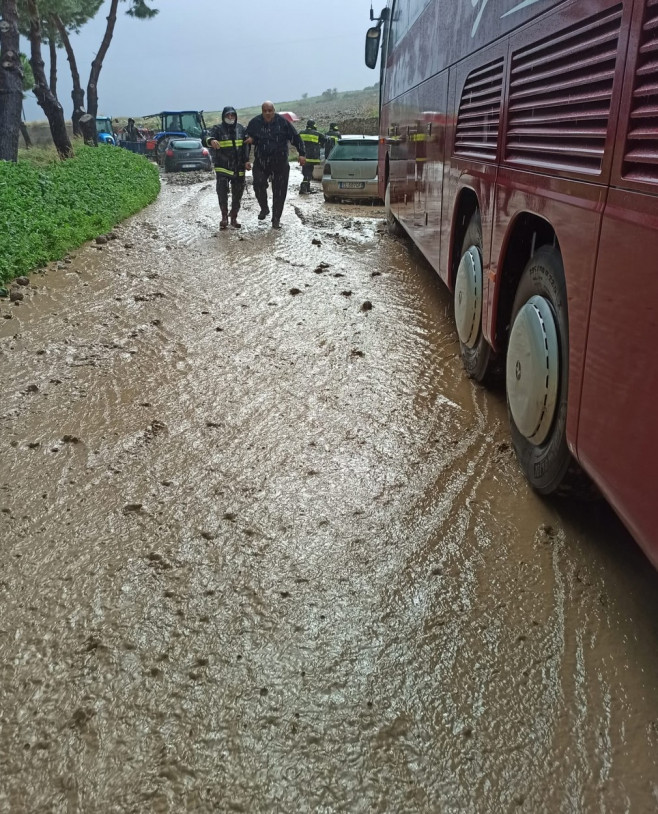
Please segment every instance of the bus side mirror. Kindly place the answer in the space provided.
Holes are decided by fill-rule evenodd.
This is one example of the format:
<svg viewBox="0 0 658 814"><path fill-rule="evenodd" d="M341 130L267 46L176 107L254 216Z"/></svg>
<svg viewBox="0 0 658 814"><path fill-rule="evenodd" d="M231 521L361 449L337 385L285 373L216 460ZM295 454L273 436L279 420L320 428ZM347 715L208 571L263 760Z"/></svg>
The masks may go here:
<svg viewBox="0 0 658 814"><path fill-rule="evenodd" d="M381 31L380 27L373 27L367 30L365 46L365 63L367 67L374 69L377 63Z"/></svg>

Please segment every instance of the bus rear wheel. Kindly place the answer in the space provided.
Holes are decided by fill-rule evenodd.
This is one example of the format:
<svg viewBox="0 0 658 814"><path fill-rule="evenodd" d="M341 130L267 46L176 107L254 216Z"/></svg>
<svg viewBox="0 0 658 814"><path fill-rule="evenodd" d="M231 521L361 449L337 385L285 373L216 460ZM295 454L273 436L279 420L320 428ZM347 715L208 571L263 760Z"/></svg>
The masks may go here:
<svg viewBox="0 0 658 814"><path fill-rule="evenodd" d="M483 290L482 235L480 212L476 210L470 221L463 239L454 291L454 315L460 342L460 350L463 366L468 376L480 383L485 383L491 373L493 354L491 347L485 338L482 329Z"/></svg>
<svg viewBox="0 0 658 814"><path fill-rule="evenodd" d="M514 299L506 364L506 390L509 420L513 445L525 476L536 491L545 495L568 490L570 479L566 477L572 463L574 476L582 474L571 458L566 437L569 345L566 286L561 254L554 246L543 246L537 250L525 267Z"/></svg>

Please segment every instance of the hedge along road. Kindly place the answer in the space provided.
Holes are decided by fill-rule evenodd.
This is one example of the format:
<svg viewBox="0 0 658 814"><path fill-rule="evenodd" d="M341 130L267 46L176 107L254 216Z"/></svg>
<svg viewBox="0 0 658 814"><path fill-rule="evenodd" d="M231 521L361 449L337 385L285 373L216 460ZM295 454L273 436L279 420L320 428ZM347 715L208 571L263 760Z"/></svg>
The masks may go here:
<svg viewBox="0 0 658 814"><path fill-rule="evenodd" d="M0 303L1 330L0 620L0 811L489 812L655 811L658 788L658 579L608 508L541 501L524 483L509 446L503 395L476 387L462 373L448 293L418 255L384 233L381 208L325 205L320 194L299 198L295 171L280 233L257 221L253 193L246 196L242 230L220 233L212 179L168 178L157 202L116 230L117 240L83 246L72 260L33 277L19 306Z"/></svg>

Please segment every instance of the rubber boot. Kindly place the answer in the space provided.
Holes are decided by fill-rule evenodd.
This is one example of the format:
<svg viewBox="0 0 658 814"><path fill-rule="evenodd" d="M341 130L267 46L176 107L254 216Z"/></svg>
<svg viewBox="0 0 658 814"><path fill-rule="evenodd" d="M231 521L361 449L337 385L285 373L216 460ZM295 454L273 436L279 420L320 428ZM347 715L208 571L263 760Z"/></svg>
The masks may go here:
<svg viewBox="0 0 658 814"><path fill-rule="evenodd" d="M228 218L228 212L226 208L221 208L220 230L224 230L228 228L229 223Z"/></svg>
<svg viewBox="0 0 658 814"><path fill-rule="evenodd" d="M237 217L237 211L231 210L230 215L230 226L237 229L241 228L241 224L238 222Z"/></svg>

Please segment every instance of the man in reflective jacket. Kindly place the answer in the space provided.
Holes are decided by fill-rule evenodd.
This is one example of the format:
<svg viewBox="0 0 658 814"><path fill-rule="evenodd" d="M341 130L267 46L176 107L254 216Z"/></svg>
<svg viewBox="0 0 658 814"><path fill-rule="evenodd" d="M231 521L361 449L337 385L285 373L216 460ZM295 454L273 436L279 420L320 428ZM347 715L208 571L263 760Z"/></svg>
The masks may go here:
<svg viewBox="0 0 658 814"><path fill-rule="evenodd" d="M308 119L306 129L300 131L299 135L305 145L306 153L306 162L303 168L303 179L300 189L300 193L310 193L311 189L310 184L313 174L314 167L321 163L321 149L325 144L325 136L316 129L315 120Z"/></svg>
<svg viewBox="0 0 658 814"><path fill-rule="evenodd" d="M255 196L261 208L258 216L258 220L264 220L270 212L267 197L268 179L272 182L273 199L272 204L272 228L280 229L280 220L286 198L289 174L288 145L292 142L299 154L299 164L304 166L306 153L304 143L293 126L283 117L276 113L272 101L267 101L262 104L262 114L253 118L246 127L246 143L254 144L255 152L253 171L253 184Z"/></svg>
<svg viewBox="0 0 658 814"><path fill-rule="evenodd" d="M330 123L329 130L325 136L325 159L328 159L331 152L341 137L341 134L338 129L336 123Z"/></svg>
<svg viewBox="0 0 658 814"><path fill-rule="evenodd" d="M245 186L245 170L251 169L249 158L250 147L245 141L245 128L237 122L237 113L233 107L228 106L223 109L221 123L213 126L204 140L204 145L211 148L216 177L216 186L221 214L220 229L227 229L229 224L234 228L240 228L241 224L236 220ZM229 185L231 190L231 208L229 213L228 204Z"/></svg>

